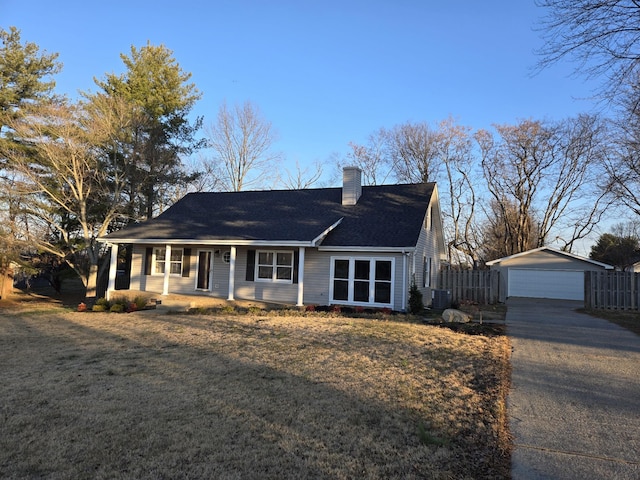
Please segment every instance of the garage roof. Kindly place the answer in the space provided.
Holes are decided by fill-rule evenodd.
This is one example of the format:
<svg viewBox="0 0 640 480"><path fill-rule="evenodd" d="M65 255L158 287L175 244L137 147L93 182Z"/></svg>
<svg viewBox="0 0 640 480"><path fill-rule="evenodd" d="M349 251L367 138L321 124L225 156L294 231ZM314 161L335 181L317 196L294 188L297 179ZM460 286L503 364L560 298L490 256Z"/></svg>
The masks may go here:
<svg viewBox="0 0 640 480"><path fill-rule="evenodd" d="M504 257L487 262L486 265L489 266L497 265L504 261L505 261L532 254L541 251L548 251L557 254L566 256L570 258L582 261L599 266L608 270L614 268L613 266L584 257L550 247L546 246L543 246L523 252Z"/></svg>

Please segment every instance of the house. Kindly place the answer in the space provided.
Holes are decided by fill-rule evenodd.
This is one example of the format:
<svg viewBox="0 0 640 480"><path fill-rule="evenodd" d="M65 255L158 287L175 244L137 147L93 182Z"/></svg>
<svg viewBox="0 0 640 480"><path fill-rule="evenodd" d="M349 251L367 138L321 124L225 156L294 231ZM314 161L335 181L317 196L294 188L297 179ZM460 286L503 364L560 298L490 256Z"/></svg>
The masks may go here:
<svg viewBox="0 0 640 480"><path fill-rule="evenodd" d="M108 296L115 290L116 256L119 245L130 244L132 248L130 289L167 294L173 293L207 295L229 299L246 299L297 305L345 305L406 310L411 282L415 281L422 291L424 300L432 298L430 290L445 254L441 214L436 183L370 186L361 186L362 171L353 166L343 169L343 188L209 193L190 193L156 218L124 228L102 238L112 249Z"/></svg>
<svg viewBox="0 0 640 480"><path fill-rule="evenodd" d="M624 271L628 272L639 273L640 273L640 261L637 261L630 266L625 268Z"/></svg>
<svg viewBox="0 0 640 480"><path fill-rule="evenodd" d="M544 246L491 261L485 263L493 270L498 270L500 274L500 301L504 301L509 297L524 297L575 300L584 300L584 271L595 271L612 270L613 266L599 262L567 252Z"/></svg>

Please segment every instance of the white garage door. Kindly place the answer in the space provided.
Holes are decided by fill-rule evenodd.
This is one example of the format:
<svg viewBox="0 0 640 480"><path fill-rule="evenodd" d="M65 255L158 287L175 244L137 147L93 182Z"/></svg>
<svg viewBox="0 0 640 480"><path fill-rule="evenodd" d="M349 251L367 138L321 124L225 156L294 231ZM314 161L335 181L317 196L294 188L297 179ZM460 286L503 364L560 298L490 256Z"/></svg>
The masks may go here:
<svg viewBox="0 0 640 480"><path fill-rule="evenodd" d="M508 296L577 300L584 300L584 271L554 270L520 269L510 268L508 275Z"/></svg>

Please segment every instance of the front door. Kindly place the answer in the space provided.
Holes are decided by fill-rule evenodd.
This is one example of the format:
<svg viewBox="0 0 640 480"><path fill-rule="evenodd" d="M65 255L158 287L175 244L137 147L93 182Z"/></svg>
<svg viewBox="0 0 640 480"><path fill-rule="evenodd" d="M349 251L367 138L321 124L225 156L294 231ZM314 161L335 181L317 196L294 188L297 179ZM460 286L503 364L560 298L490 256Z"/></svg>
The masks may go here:
<svg viewBox="0 0 640 480"><path fill-rule="evenodd" d="M212 268L213 252L209 250L198 251L198 264L196 280L196 289L211 291L211 285L213 269Z"/></svg>

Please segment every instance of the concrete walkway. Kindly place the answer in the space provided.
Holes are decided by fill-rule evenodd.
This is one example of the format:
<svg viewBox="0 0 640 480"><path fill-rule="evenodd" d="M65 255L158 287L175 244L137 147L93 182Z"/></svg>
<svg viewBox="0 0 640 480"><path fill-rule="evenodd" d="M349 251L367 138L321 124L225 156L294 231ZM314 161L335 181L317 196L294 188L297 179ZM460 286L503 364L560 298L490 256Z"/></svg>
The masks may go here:
<svg viewBox="0 0 640 480"><path fill-rule="evenodd" d="M515 446L512 458L512 479L640 479L640 337L612 323L573 311L582 304L552 300L508 299L507 332L512 342L512 387L508 401L510 424Z"/></svg>

